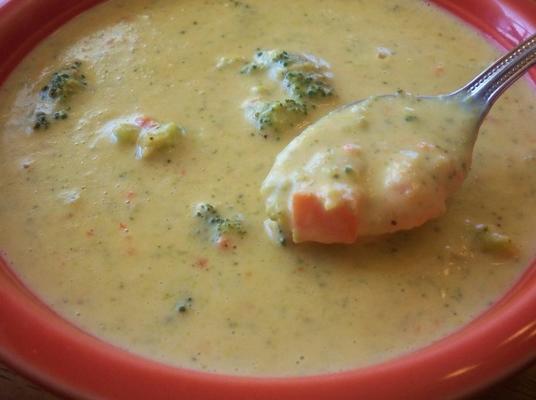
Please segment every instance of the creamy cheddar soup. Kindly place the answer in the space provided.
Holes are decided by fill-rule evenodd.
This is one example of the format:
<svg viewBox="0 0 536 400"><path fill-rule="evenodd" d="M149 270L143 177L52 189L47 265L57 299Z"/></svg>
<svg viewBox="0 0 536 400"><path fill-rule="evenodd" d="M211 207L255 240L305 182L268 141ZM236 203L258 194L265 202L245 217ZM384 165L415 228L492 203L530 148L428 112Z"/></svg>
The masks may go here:
<svg viewBox="0 0 536 400"><path fill-rule="evenodd" d="M261 187L277 156L307 125L339 106L375 94L397 92L433 94L448 92L465 82L499 55L497 51L469 28L427 3L406 0L372 1L320 0L274 1L110 0L72 20L34 49L3 84L0 97L0 248L5 259L32 290L56 311L91 334L136 353L182 367L244 375L300 375L348 369L380 362L433 343L471 321L503 295L530 263L535 248L536 149L534 95L526 81L515 85L493 108L476 143L472 167L459 191L448 201L446 214L420 227L351 245L292 244L277 225L263 226L267 216ZM438 114L436 123L451 123Z"/></svg>

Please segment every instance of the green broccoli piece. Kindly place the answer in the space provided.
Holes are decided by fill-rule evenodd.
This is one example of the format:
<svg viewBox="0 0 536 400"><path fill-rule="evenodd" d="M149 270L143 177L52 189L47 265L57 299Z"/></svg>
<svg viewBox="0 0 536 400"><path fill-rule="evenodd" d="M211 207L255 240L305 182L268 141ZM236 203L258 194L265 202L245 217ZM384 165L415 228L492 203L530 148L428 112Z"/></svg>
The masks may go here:
<svg viewBox="0 0 536 400"><path fill-rule="evenodd" d="M182 131L174 122L165 124L156 126L157 127L142 130L137 139L136 156L139 159L145 158L151 156L157 150L173 146L176 142Z"/></svg>
<svg viewBox="0 0 536 400"><path fill-rule="evenodd" d="M289 71L284 75L283 84L292 98L299 99L322 97L326 97L333 94L333 89L325 81L325 77L321 74L310 72Z"/></svg>
<svg viewBox="0 0 536 400"><path fill-rule="evenodd" d="M279 50L259 50L254 56L252 61L241 68L241 74L251 74L256 71L266 71L271 78L279 82L281 86L288 94L288 98L283 100L254 100L246 103L245 110L246 117L265 138L269 136L265 132L269 130L277 131L294 125L308 113L308 107L313 105L314 100L332 95L334 91L328 82L329 75L325 70L327 64L310 56Z"/></svg>
<svg viewBox="0 0 536 400"><path fill-rule="evenodd" d="M158 151L175 145L180 135L184 133L183 129L173 122L162 124L151 118L145 116L141 116L131 119L127 118L123 118L107 123L103 130L112 143L124 145L135 145L135 155L137 159L143 159L148 158Z"/></svg>
<svg viewBox="0 0 536 400"><path fill-rule="evenodd" d="M195 212L196 216L204 221L212 232L213 240L216 241L223 235L229 233L234 233L242 236L246 234L242 219L237 216L230 218L223 217L214 206L208 203L201 203L197 205Z"/></svg>
<svg viewBox="0 0 536 400"><path fill-rule="evenodd" d="M270 129L277 131L283 128L293 126L305 115L307 115L308 111L306 104L292 99L286 99L282 101L254 101L247 104L245 110L247 119L255 126L258 131L262 132Z"/></svg>
<svg viewBox="0 0 536 400"><path fill-rule="evenodd" d="M39 111L35 113L34 118L35 119L33 127L34 130L44 129L48 129L50 122L46 113Z"/></svg>
<svg viewBox="0 0 536 400"><path fill-rule="evenodd" d="M53 117L55 120L66 119L68 116L67 112L65 110L61 110L53 113Z"/></svg>
<svg viewBox="0 0 536 400"><path fill-rule="evenodd" d="M507 235L498 231L486 224L477 224L472 226L474 234L474 239L478 248L483 252L492 254L496 256L505 257L512 257L518 255L518 250L511 238Z"/></svg>
<svg viewBox="0 0 536 400"><path fill-rule="evenodd" d="M244 65L240 71L243 74L250 74L257 71L265 70L271 68L287 68L294 64L307 61L304 57L297 54L279 50L261 50L255 54L251 63Z"/></svg>
<svg viewBox="0 0 536 400"><path fill-rule="evenodd" d="M68 100L70 96L79 90L87 86L87 81L85 75L81 73L80 69L82 64L80 61L76 61L71 64L63 68L56 72L54 72L49 82L41 90L40 94L42 100L52 99L64 102Z"/></svg>
<svg viewBox="0 0 536 400"><path fill-rule="evenodd" d="M35 111L33 128L34 130L47 129L50 125L51 120L63 120L67 118L70 108L68 104L69 99L73 94L87 86L86 76L80 72L82 62L76 61L68 65L53 73L48 83L41 88L40 95L41 104L38 104Z"/></svg>

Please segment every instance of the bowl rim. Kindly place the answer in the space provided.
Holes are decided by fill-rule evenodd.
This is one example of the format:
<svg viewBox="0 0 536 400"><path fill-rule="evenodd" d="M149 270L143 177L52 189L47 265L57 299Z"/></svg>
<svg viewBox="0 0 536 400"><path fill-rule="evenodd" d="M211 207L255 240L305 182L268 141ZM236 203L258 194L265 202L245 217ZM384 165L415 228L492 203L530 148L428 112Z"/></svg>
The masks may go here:
<svg viewBox="0 0 536 400"><path fill-rule="evenodd" d="M343 399L440 398L464 395L482 387L536 358L536 259L510 291L488 310L458 331L426 347L382 363L343 372L300 377L247 377L208 373L170 366L130 353L85 332L63 319L31 293L2 259L0 255L0 359L20 373L59 394L80 398L170 399L185 396L190 399L250 398L255 399ZM39 41L74 16L103 0L80 0L66 5L65 0L0 0L0 52L11 55L0 64L0 82ZM536 31L536 3L526 0L436 0L432 2L457 15L503 46L507 48Z"/></svg>

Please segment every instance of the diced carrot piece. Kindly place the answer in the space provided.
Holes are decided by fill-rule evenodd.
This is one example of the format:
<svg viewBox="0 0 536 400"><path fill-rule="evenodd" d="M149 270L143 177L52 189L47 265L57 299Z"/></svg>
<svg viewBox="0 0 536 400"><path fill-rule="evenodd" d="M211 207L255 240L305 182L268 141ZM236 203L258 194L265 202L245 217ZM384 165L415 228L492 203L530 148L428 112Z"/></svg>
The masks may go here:
<svg viewBox="0 0 536 400"><path fill-rule="evenodd" d="M330 243L352 243L357 239L358 229L358 221L356 213L350 202L342 202L337 207L327 210L325 208L322 199L311 193L295 193L292 198L292 220L291 218L293 239L296 243L309 241L329 244Z"/></svg>

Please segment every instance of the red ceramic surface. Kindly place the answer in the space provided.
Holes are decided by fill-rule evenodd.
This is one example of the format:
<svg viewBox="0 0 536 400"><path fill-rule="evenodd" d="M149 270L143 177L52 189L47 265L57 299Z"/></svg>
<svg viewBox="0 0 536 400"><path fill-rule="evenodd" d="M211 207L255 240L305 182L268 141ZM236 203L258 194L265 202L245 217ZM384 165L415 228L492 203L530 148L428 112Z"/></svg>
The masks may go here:
<svg viewBox="0 0 536 400"><path fill-rule="evenodd" d="M536 262L509 293L488 311L463 329L431 346L383 364L341 373L299 378L250 378L216 375L169 367L120 350L81 331L55 314L30 293L4 264L0 265L0 357L18 371L57 392L79 398L126 399L249 399L306 400L381 399L430 399L449 398L469 393L501 377L536 357ZM36 43L68 19L99 1L97 0L0 0L0 82ZM438 4L453 12L507 48L536 31L536 2L532 0L435 0Z"/></svg>

